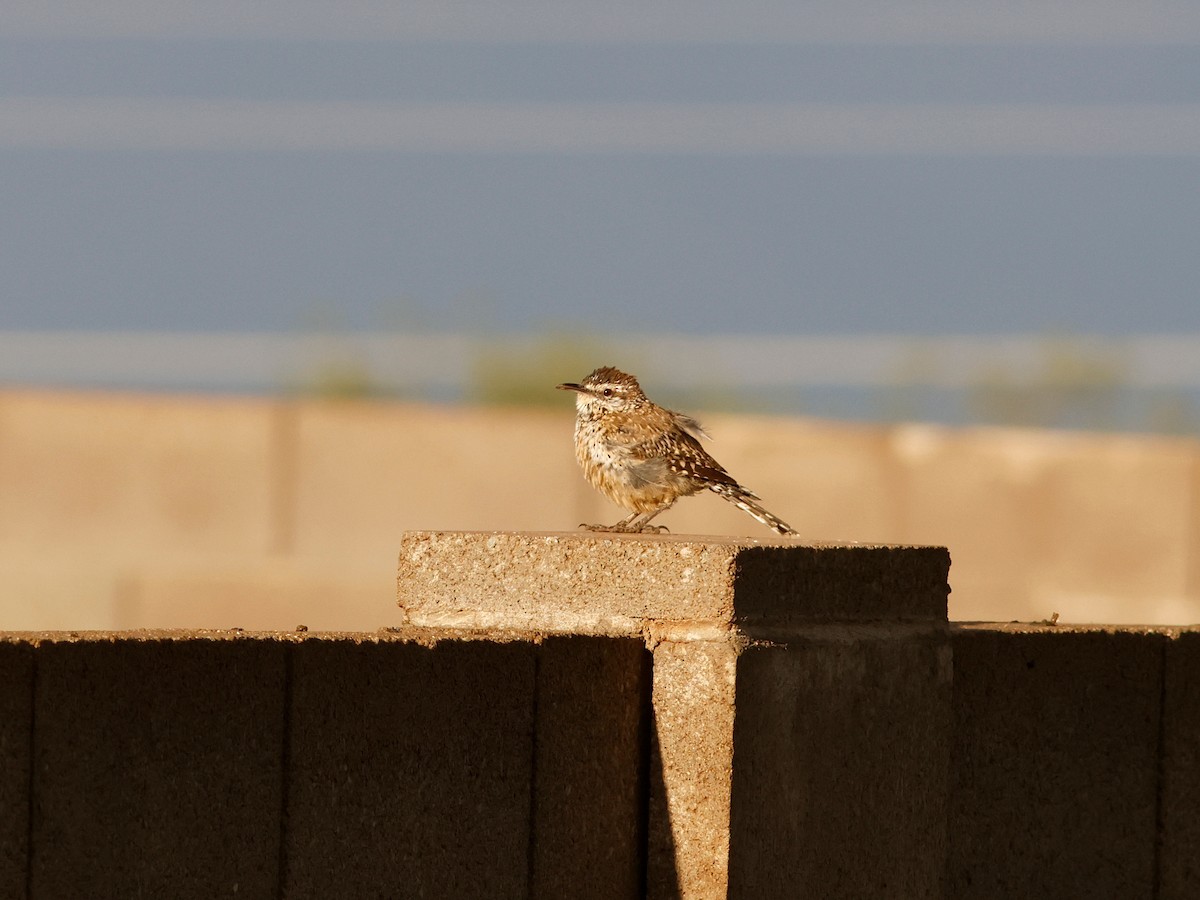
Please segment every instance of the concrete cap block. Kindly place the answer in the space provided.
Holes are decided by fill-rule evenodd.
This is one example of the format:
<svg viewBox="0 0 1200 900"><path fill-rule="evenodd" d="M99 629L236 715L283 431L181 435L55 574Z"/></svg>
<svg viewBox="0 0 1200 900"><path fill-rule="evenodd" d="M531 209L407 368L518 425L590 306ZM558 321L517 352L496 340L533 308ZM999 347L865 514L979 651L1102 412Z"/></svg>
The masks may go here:
<svg viewBox="0 0 1200 900"><path fill-rule="evenodd" d="M646 632L653 624L731 627L735 625L773 626L836 621L945 621L949 554L944 548L802 543L782 538L772 540L688 535L629 535L582 532L406 532L400 542L398 600L408 623L454 627L506 627L545 631L626 635Z"/></svg>

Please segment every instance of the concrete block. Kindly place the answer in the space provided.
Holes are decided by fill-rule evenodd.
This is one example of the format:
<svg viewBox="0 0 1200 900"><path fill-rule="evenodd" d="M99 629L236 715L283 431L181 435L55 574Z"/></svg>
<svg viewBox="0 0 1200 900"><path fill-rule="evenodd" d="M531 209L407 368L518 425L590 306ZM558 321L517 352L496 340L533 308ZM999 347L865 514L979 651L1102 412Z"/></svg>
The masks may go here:
<svg viewBox="0 0 1200 900"><path fill-rule="evenodd" d="M1159 900L1187 900L1200 896L1200 751L1200 630L1190 629L1181 632L1167 645L1163 718L1161 809L1162 834L1159 861Z"/></svg>
<svg viewBox="0 0 1200 900"><path fill-rule="evenodd" d="M697 641L660 643L654 650L653 702L654 748L650 769L651 778L647 875L648 898L726 898L730 881L731 780L734 768L734 728L738 647L727 641Z"/></svg>
<svg viewBox="0 0 1200 900"><path fill-rule="evenodd" d="M531 896L543 898L635 898L643 896L643 869L646 823L645 793L647 777L650 674L649 654L640 640L590 637L550 637L539 646L537 667L535 789Z"/></svg>
<svg viewBox="0 0 1200 900"><path fill-rule="evenodd" d="M30 789L32 735L33 659L32 648L28 643L16 638L0 639L0 897L22 897L26 896L29 855Z"/></svg>
<svg viewBox="0 0 1200 900"><path fill-rule="evenodd" d="M951 779L949 895L958 898L1069 897L1154 897L1160 724L1165 636L1153 634L1026 626L957 626L952 632L954 655L954 722Z"/></svg>
<svg viewBox="0 0 1200 900"><path fill-rule="evenodd" d="M38 643L35 713L31 898L162 897L273 896L277 894L283 775L284 653L278 642L220 636L179 638L166 634L51 636Z"/></svg>
<svg viewBox="0 0 1200 900"><path fill-rule="evenodd" d="M751 645L738 658L733 739L729 898L791 897L802 884L804 896L943 898L947 844L947 780L950 740L951 651L944 631L931 629L810 628L784 646Z"/></svg>
<svg viewBox="0 0 1200 900"><path fill-rule="evenodd" d="M301 898L388 896L526 898L529 894L536 648L528 642L441 641L429 646L399 637L348 637L304 641L293 648L284 897Z"/></svg>
<svg viewBox="0 0 1200 900"><path fill-rule="evenodd" d="M462 627L505 627L554 632L633 634L668 623L702 622L727 628L734 623L767 627L814 621L945 621L949 555L943 548L889 548L839 545L817 546L779 539L769 542L741 538L573 533L408 532L401 540L398 586L400 606L411 624Z"/></svg>
<svg viewBox="0 0 1200 900"><path fill-rule="evenodd" d="M916 896L936 896L944 872L945 770L949 667L944 633L949 556L944 549L806 545L793 541L638 535L426 532L405 534L400 551L399 599L411 625L465 628L502 624L538 632L642 636L653 649L652 744L649 772L647 894L654 897L786 896L798 871L813 875L824 861L804 848L877 842L881 855L920 852L919 861L896 855L870 876L858 873L849 857L820 883L834 887L902 885ZM808 789L819 752L830 752L819 731L803 732L804 714L824 712L838 734L860 738L859 757L839 749L840 774L811 805L823 813L838 809L833 829L822 814L808 818L785 804ZM752 870L764 864L756 815L771 821L771 848L790 863L770 862L769 870L789 873L777 879ZM860 789L858 809L844 812L840 792L858 779L875 779L875 789ZM818 698L845 670L843 694ZM757 662L770 646L775 669ZM880 829L879 818L891 816L895 826ZM808 757L793 751L808 740ZM887 682L898 670L901 687ZM822 830L837 836L822 844Z"/></svg>
<svg viewBox="0 0 1200 900"><path fill-rule="evenodd" d="M795 632L788 643L664 642L654 649L654 715L657 743L651 795L648 893L649 897L794 897L798 884L814 897L895 896L941 898L946 854L946 778L949 742L950 651L944 632L935 628L852 626L816 626Z"/></svg>

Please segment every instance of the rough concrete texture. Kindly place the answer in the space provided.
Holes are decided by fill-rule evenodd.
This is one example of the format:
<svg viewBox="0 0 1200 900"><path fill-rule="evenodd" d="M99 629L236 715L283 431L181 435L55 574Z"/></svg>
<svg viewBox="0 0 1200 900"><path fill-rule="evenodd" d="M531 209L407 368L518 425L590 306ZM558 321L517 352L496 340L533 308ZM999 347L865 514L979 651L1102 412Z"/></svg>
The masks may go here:
<svg viewBox="0 0 1200 900"><path fill-rule="evenodd" d="M653 701L654 752L651 762L651 803L649 824L647 897L725 898L729 882L731 778L734 768L734 725L738 648L731 642L718 641L660 643L654 650Z"/></svg>
<svg viewBox="0 0 1200 900"><path fill-rule="evenodd" d="M1161 805L1161 834L1159 900L1190 900L1200 896L1200 630L1190 629L1181 631L1167 646L1163 718Z"/></svg>
<svg viewBox="0 0 1200 900"><path fill-rule="evenodd" d="M36 649L31 898L40 898L273 896L278 886L284 707L284 652L278 642L219 638L182 641L168 635L48 636Z"/></svg>
<svg viewBox="0 0 1200 900"><path fill-rule="evenodd" d="M655 647L653 704L656 752L652 760L648 895L652 897L793 897L797 884L814 897L870 896L941 897L945 872L951 664L947 637L939 627L815 626L795 630L789 644L727 641L666 641Z"/></svg>
<svg viewBox="0 0 1200 900"><path fill-rule="evenodd" d="M952 633L954 653L953 736L951 778L949 895L957 898L1068 897L1155 897L1160 720L1166 635L1040 626L957 626Z"/></svg>
<svg viewBox="0 0 1200 900"><path fill-rule="evenodd" d="M642 535L437 532L406 534L402 540L398 583L401 608L413 625L477 627L500 623L549 632L613 633L644 637L653 649L653 751L651 758L647 888L653 897L765 896L782 891L799 871L815 878L819 856L794 860L802 846L854 846L870 838L880 849L880 866L867 877L848 858L821 883L834 889L900 884L918 896L934 896L944 872L945 728L949 670L944 634L949 557L944 549L805 545L796 541ZM817 747L795 769L798 721L810 708L834 734L863 738L857 757L841 747L836 760L843 778L829 778L806 801L822 814L807 819L785 805L808 785ZM759 821L770 822L771 847L794 859L780 880L750 871L761 864ZM735 775L741 756L775 761L775 771L740 786L746 799L735 808ZM845 812L841 791L856 778L874 779L875 788L861 791L856 812ZM891 802L906 791L917 798L899 814ZM900 684L889 694L879 686L898 670ZM765 670L754 661L769 652L777 668ZM879 829L877 816L895 815L894 828ZM818 820L837 809L840 829ZM818 698L828 685L839 685L845 693ZM895 855L901 851L921 851L920 861ZM835 837L820 844L816 828Z"/></svg>
<svg viewBox="0 0 1200 900"><path fill-rule="evenodd" d="M813 623L769 640L680 631L655 646L651 704L647 706L647 652L642 640L411 628L377 635L164 633L0 635L0 897L114 897L308 896L636 896L667 897L875 896L935 897L944 871L944 897L1159 897L1170 900L1196 897L1200 752L1200 632L972 625L943 634L935 623ZM948 688L947 640L954 649L953 688Z"/></svg>
<svg viewBox="0 0 1200 900"><path fill-rule="evenodd" d="M558 896L637 897L643 889L648 739L649 654L640 640L418 629L370 634L191 632L0 634L0 896L39 898L152 897Z"/></svg>
<svg viewBox="0 0 1200 900"><path fill-rule="evenodd" d="M733 570L735 618L738 624L771 626L820 622L946 622L950 555L943 547L892 547L853 545L810 545L773 548L758 546L747 548L737 554Z"/></svg>
<svg viewBox="0 0 1200 900"><path fill-rule="evenodd" d="M398 601L410 624L463 627L514 627L553 632L639 634L653 623L696 623L709 626L740 624L769 627L809 621L896 620L945 621L949 555L943 548L877 548L838 545L814 546L784 539L764 541L743 538L576 533L408 532L400 539Z"/></svg>
<svg viewBox="0 0 1200 900"><path fill-rule="evenodd" d="M33 684L33 650L25 641L0 639L0 897L25 897L27 882L31 735Z"/></svg>
<svg viewBox="0 0 1200 900"><path fill-rule="evenodd" d="M635 898L643 896L647 771L649 743L647 710L650 687L650 654L638 640L587 637L550 637L541 645L537 667L534 835L531 896L537 898Z"/></svg>
<svg viewBox="0 0 1200 900"><path fill-rule="evenodd" d="M808 629L788 646L750 646L738 657L733 749L729 896L741 898L787 897L803 886L804 897L944 897L950 728L951 652L944 630L927 629L918 633L853 626Z"/></svg>
<svg viewBox="0 0 1200 900"><path fill-rule="evenodd" d="M285 896L321 898L344 896L527 897L530 822L536 647L527 643L441 643L428 647L400 641L348 640L307 641L295 648L291 689Z"/></svg>
<svg viewBox="0 0 1200 900"><path fill-rule="evenodd" d="M549 639L542 643L446 640L429 645L430 632L408 630L397 637L304 641L293 652L285 891L288 897L379 896L468 897L635 897L640 894L645 740L642 723L648 668L641 642L581 637Z"/></svg>

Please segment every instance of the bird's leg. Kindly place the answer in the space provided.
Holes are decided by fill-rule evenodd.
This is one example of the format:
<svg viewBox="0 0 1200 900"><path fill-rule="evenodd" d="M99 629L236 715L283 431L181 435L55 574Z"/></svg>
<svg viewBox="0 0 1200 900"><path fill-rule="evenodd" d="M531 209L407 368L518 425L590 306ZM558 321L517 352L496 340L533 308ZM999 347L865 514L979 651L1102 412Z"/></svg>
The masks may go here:
<svg viewBox="0 0 1200 900"><path fill-rule="evenodd" d="M660 507L647 513L642 514L640 522L635 519L636 525L632 523L629 526L629 530L645 533L663 533L668 531L667 526L652 526L648 524L655 517L668 509L674 504L674 499Z"/></svg>

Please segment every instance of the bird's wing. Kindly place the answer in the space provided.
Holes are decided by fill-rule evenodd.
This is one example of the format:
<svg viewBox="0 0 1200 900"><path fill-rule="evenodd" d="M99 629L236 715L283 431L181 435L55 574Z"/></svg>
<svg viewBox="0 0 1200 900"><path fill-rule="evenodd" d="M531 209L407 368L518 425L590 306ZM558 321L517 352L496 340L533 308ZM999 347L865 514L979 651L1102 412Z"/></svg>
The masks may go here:
<svg viewBox="0 0 1200 900"><path fill-rule="evenodd" d="M654 457L642 460L628 467L628 471L634 487L640 488L650 486L665 488L668 483L668 463L663 457Z"/></svg>
<svg viewBox="0 0 1200 900"><path fill-rule="evenodd" d="M697 439L688 432L680 431L675 434L676 448L674 453L666 454L672 470L686 474L703 482L711 484L721 484L740 487L734 478L702 447Z"/></svg>
<svg viewBox="0 0 1200 900"><path fill-rule="evenodd" d="M675 424L684 432L697 440L703 439L712 440L712 437L696 419L686 415L672 411Z"/></svg>

